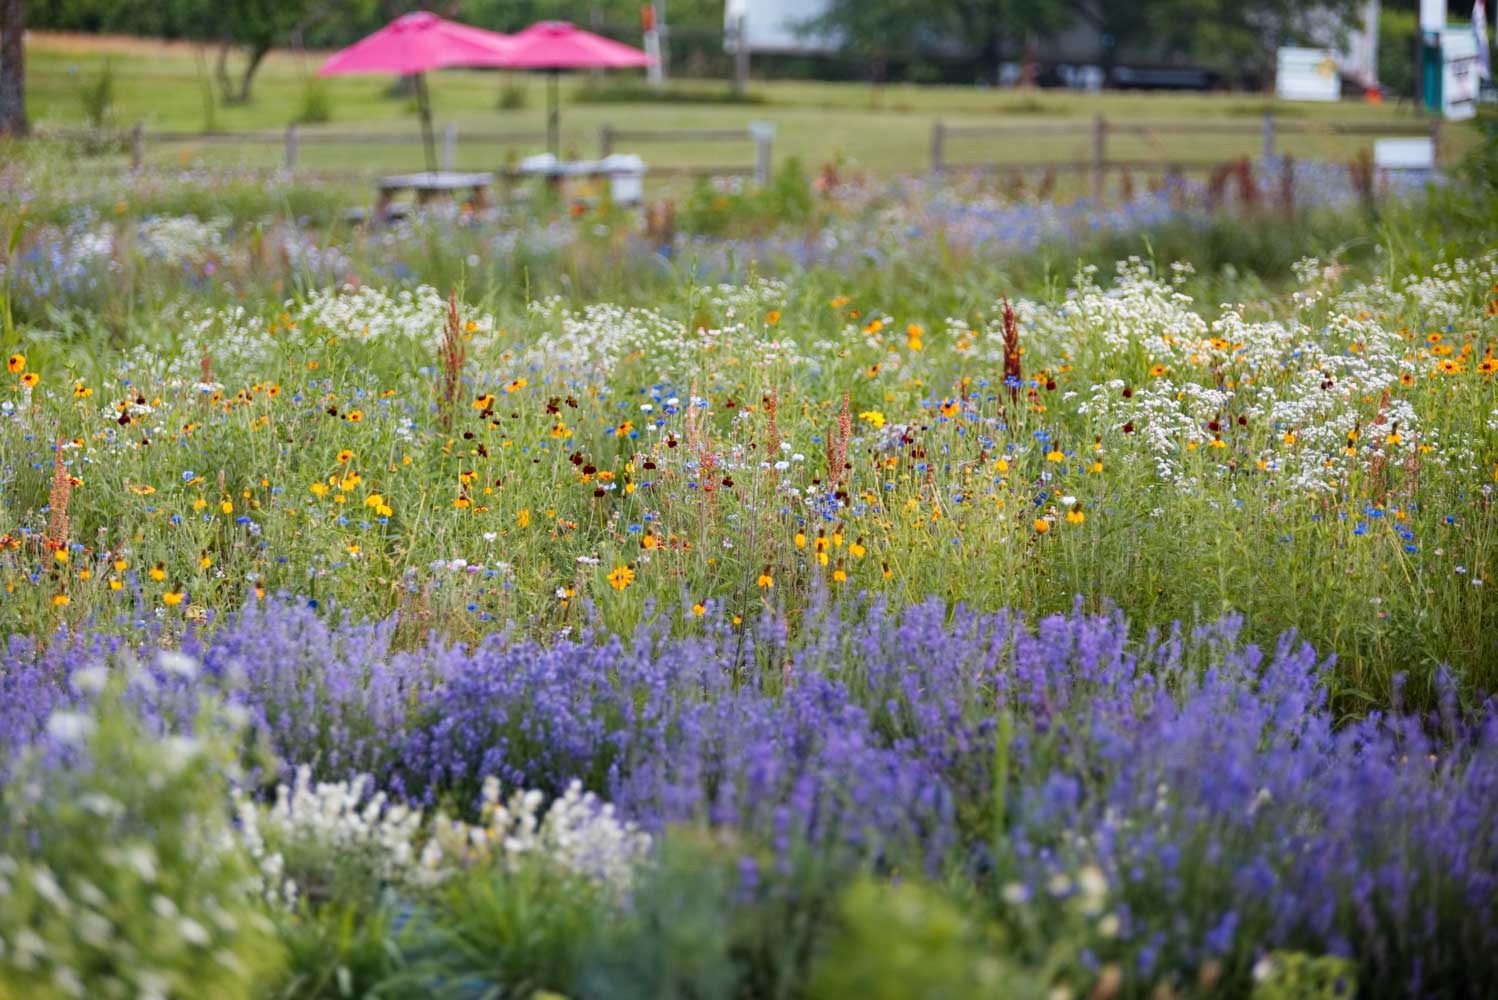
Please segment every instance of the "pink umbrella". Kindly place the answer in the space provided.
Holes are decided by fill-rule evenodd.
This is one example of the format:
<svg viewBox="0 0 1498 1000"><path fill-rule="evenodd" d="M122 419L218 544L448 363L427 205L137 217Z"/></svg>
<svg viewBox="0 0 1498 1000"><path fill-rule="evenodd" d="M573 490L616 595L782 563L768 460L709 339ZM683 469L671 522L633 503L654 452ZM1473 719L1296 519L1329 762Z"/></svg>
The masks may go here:
<svg viewBox="0 0 1498 1000"><path fill-rule="evenodd" d="M543 21L509 37L504 65L513 68L549 70L548 144L553 156L558 155L560 123L558 92L558 71L562 69L589 68L627 68L647 66L656 61L645 52L581 29L568 22Z"/></svg>
<svg viewBox="0 0 1498 1000"><path fill-rule="evenodd" d="M451 22L428 12L414 12L398 18L382 29L330 57L319 71L318 76L357 74L393 74L414 76L423 132L428 171L436 170L435 146L425 72L436 69L461 66L504 66L510 43L509 36Z"/></svg>

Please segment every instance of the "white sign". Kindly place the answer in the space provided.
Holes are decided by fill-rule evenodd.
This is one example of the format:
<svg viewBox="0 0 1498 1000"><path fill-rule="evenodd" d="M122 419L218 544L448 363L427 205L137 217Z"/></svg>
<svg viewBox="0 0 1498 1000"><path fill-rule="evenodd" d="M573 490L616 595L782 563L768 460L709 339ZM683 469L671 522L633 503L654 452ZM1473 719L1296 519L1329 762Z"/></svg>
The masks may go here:
<svg viewBox="0 0 1498 1000"><path fill-rule="evenodd" d="M1444 29L1447 23L1448 11L1448 5L1447 0L1421 0L1419 7L1419 26L1421 30L1435 32Z"/></svg>
<svg viewBox="0 0 1498 1000"><path fill-rule="evenodd" d="M1467 26L1443 30L1441 34L1441 51L1443 67L1442 92L1442 115L1449 120L1464 120L1474 117L1480 87L1481 63L1475 35Z"/></svg>
<svg viewBox="0 0 1498 1000"><path fill-rule="evenodd" d="M1323 49L1285 47L1278 50L1276 81L1277 96L1284 100L1335 101L1340 100L1341 86L1337 64L1330 51Z"/></svg>
<svg viewBox="0 0 1498 1000"><path fill-rule="evenodd" d="M1378 169L1401 170L1433 170L1435 165L1435 151L1433 139L1428 138L1390 138L1374 140L1374 164Z"/></svg>

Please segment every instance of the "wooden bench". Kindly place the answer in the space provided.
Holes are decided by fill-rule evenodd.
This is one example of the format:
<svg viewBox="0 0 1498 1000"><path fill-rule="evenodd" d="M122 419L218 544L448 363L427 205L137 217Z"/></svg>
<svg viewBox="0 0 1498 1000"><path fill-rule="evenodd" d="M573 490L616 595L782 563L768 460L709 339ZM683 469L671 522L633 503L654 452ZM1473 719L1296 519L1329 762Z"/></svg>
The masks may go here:
<svg viewBox="0 0 1498 1000"><path fill-rule="evenodd" d="M488 205L488 190L495 180L495 174L487 172L472 172L436 171L382 177L377 183L379 197L376 209L377 219L385 218L396 195L408 189L414 193L418 204L424 204L436 197L451 196L454 192L471 191L471 203L476 208L482 209Z"/></svg>

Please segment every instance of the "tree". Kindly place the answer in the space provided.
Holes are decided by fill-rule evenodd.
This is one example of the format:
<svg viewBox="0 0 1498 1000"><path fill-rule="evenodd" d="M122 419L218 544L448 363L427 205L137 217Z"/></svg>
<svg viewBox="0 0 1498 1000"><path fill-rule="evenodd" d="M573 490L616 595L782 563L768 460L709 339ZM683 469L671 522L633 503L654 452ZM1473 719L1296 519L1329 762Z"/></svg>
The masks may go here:
<svg viewBox="0 0 1498 1000"><path fill-rule="evenodd" d="M225 0L222 8L225 36L218 63L217 74L225 103L247 103L250 98L253 78L264 58L276 45L286 40L311 15L309 0ZM237 87L229 77L227 59L232 44L244 48L247 61ZM320 17L322 9L314 13Z"/></svg>
<svg viewBox="0 0 1498 1000"><path fill-rule="evenodd" d="M1317 4L1298 0L1150 0L1144 5L1144 17L1162 43L1172 50L1187 52L1205 64L1217 66L1234 75L1240 84L1255 75L1262 86L1272 87L1277 49L1286 45L1312 42L1323 45L1340 38L1357 23L1363 0L1318 0Z"/></svg>
<svg viewBox="0 0 1498 1000"><path fill-rule="evenodd" d="M809 30L831 33L843 39L845 50L875 61L926 54L969 63L976 77L997 82L1005 55L1016 55L1029 39L1049 37L1076 17L1068 0L832 0L824 14L806 23Z"/></svg>
<svg viewBox="0 0 1498 1000"><path fill-rule="evenodd" d="M25 79L23 38L25 21L23 0L0 0L0 135L16 136L26 134L28 127L25 110L24 83Z"/></svg>

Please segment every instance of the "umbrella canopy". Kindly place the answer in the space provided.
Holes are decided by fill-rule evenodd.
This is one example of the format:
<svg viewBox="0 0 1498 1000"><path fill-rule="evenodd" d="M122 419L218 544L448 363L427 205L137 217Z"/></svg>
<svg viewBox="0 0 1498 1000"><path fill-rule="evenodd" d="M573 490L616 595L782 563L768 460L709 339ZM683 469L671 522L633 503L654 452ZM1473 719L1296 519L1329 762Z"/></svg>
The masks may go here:
<svg viewBox="0 0 1498 1000"><path fill-rule="evenodd" d="M462 66L496 66L504 64L511 37L455 23L428 12L416 12L401 16L382 29L331 56L318 71L319 76L350 74L385 74L414 75L437 69Z"/></svg>
<svg viewBox="0 0 1498 1000"><path fill-rule="evenodd" d="M602 68L631 68L648 66L655 60L643 51L589 32L567 22L543 21L509 37L505 65L512 68L545 69Z"/></svg>
<svg viewBox="0 0 1498 1000"><path fill-rule="evenodd" d="M548 144L553 157L559 154L560 121L557 71L564 69L597 68L631 68L648 66L656 60L645 52L576 27L569 22L543 21L509 37L504 65L511 68L551 70L548 91Z"/></svg>
<svg viewBox="0 0 1498 1000"><path fill-rule="evenodd" d="M428 171L436 171L436 158L430 104L424 74L430 70L462 66L504 66L510 42L508 36L448 21L428 12L414 12L398 18L382 29L330 57L318 71L319 76L358 74L393 74L414 76Z"/></svg>

